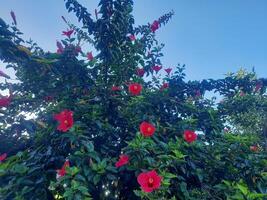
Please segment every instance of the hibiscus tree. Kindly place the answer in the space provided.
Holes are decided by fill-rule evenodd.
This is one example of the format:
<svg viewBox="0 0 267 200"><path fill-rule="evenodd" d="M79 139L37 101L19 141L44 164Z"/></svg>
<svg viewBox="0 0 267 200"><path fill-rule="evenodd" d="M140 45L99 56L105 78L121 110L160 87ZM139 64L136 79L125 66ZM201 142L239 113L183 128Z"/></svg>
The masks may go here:
<svg viewBox="0 0 267 200"><path fill-rule="evenodd" d="M10 76L4 68L0 70L0 128L0 199L127 199L213 199L216 195L217 199L264 197L267 186L266 177L266 142L267 128L263 129L267 110L266 91L267 79L255 79L255 74L242 72L218 80L186 81L183 64L168 68L161 61L162 47L156 39L159 27L164 32L163 26L172 18L173 12L168 13L142 26L135 25L132 13L133 0L101 0L93 15L84 7L75 0L65 0L67 10L76 15L82 26L73 24L63 17L66 27L57 35L62 37L60 41L55 41L56 52L45 52L33 42L23 40L17 26L21 20L11 11L12 25L8 26L4 21L0 19L0 60L15 71L17 82L10 80ZM225 100L218 104L204 96L206 91L217 91ZM12 94L6 96L5 90L12 89ZM231 128L228 132L223 131L226 126ZM246 95L240 95L241 90Z"/></svg>

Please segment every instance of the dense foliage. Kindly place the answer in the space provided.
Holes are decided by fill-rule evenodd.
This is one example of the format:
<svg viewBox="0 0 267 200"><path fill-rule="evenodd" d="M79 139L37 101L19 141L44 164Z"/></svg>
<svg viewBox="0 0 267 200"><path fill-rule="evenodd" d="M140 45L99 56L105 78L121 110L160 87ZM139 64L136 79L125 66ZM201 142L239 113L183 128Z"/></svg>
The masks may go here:
<svg viewBox="0 0 267 200"><path fill-rule="evenodd" d="M132 15L133 0L101 0L94 17L81 5L75 0L65 0L67 10L75 14L82 25L82 29L64 19L68 28L63 33L63 40L56 43L58 49L56 53L45 52L32 41L24 41L18 28L15 13L11 13L13 24L8 26L0 17L0 60L15 71L16 81L10 79L3 69L0 73L1 78L6 81L0 84L0 89L9 91L9 97L0 96L0 199L10 200L65 199L174 199L180 200L209 199L255 200L267 198L267 100L266 95L267 79L257 79L255 73L242 70L228 75L222 80L185 81L184 64L172 68L162 67L161 61L163 44L158 43L155 37L158 29L163 27L172 17L173 11L146 25L134 27L134 19ZM218 104L215 98L208 99L205 94L210 91L214 93L222 99ZM29 119L30 113L35 115Z"/></svg>

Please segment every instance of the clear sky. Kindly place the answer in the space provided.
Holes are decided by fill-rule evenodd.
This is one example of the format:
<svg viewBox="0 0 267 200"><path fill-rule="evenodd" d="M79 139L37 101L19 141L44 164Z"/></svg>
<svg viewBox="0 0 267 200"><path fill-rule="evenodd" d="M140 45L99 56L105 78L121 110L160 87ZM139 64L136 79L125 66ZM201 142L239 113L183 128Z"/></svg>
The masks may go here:
<svg viewBox="0 0 267 200"><path fill-rule="evenodd" d="M259 77L267 77L267 0L163 0L134 0L134 15L136 20L136 24L145 24L152 21L168 11L174 10L175 15L168 25L157 31L157 38L166 45L164 51L163 66L170 67L179 63L186 64L186 73L189 79L217 78L221 78L228 72L235 72L241 67L251 70L254 66ZM46 50L55 51L56 49L55 41L61 39L61 32L67 27L60 18L62 14L68 19L75 23L78 22L72 13L68 14L66 11L63 0L0 0L0 17L11 23L10 10L13 10L16 14L19 28L25 33L24 38L30 37ZM97 6L98 0L78 0L92 12Z"/></svg>

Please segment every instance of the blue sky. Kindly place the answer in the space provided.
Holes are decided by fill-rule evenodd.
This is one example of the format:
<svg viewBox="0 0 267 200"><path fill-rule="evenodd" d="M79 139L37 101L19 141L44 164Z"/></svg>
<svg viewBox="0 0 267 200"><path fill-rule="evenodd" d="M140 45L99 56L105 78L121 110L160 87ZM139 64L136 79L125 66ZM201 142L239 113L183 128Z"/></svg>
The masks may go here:
<svg viewBox="0 0 267 200"><path fill-rule="evenodd" d="M152 21L168 11L174 10L175 15L168 25L157 32L157 38L166 45L163 52L165 57L162 60L164 66L170 67L179 63L186 64L186 72L188 79L221 78L228 72L232 72L236 71L241 67L251 70L254 66L259 77L267 77L267 0L197 0L134 0L135 4L134 9L134 15L136 20L136 24L144 24ZM9 14L10 10L14 10L17 16L18 26L24 34L25 38L31 38L46 50L55 51L56 49L55 41L61 39L61 33L66 27L60 17L63 15L68 19L75 23L77 21L74 15L66 12L63 0L2 0L0 8L0 17L4 18L7 22L12 22ZM80 0L79 2L86 6L92 12L97 6L98 0Z"/></svg>

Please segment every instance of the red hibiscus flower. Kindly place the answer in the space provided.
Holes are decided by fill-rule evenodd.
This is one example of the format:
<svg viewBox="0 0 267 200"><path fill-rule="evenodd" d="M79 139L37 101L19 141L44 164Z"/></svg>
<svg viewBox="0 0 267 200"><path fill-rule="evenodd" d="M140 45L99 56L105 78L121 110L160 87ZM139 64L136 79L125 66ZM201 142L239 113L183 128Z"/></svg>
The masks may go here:
<svg viewBox="0 0 267 200"><path fill-rule="evenodd" d="M185 130L184 133L184 137L185 141L189 143L193 142L197 139L197 135L194 131L190 130Z"/></svg>
<svg viewBox="0 0 267 200"><path fill-rule="evenodd" d="M10 79L10 76L9 76L2 71L0 69L0 76L1 76L5 78Z"/></svg>
<svg viewBox="0 0 267 200"><path fill-rule="evenodd" d="M118 86L112 86L111 90L114 91L120 91L122 89Z"/></svg>
<svg viewBox="0 0 267 200"><path fill-rule="evenodd" d="M47 102L49 102L54 100L54 97L50 95L46 96L45 95L44 100Z"/></svg>
<svg viewBox="0 0 267 200"><path fill-rule="evenodd" d="M8 107L10 105L12 98L12 94L8 95L10 96L1 97L0 100L0 108L3 107Z"/></svg>
<svg viewBox="0 0 267 200"><path fill-rule="evenodd" d="M241 97L245 96L245 94L242 90L239 95Z"/></svg>
<svg viewBox="0 0 267 200"><path fill-rule="evenodd" d="M91 61L94 59L92 52L88 52L90 53L87 53L87 58L90 62Z"/></svg>
<svg viewBox="0 0 267 200"><path fill-rule="evenodd" d="M17 25L16 16L14 12L12 11L11 10L10 14L15 25Z"/></svg>
<svg viewBox="0 0 267 200"><path fill-rule="evenodd" d="M65 176L66 172L66 168L69 167L70 167L70 162L67 160L66 160L62 167L62 168L57 170L57 178L59 178Z"/></svg>
<svg viewBox="0 0 267 200"><path fill-rule="evenodd" d="M60 54L62 54L64 50L64 48L61 43L57 41L56 43L58 50L57 48L57 53Z"/></svg>
<svg viewBox="0 0 267 200"><path fill-rule="evenodd" d="M75 52L77 53L81 53L82 51L81 47L78 45L75 47Z"/></svg>
<svg viewBox="0 0 267 200"><path fill-rule="evenodd" d="M153 125L147 122L143 122L140 124L140 128L139 126L141 134L146 137L149 137L153 135L156 129L155 128Z"/></svg>
<svg viewBox="0 0 267 200"><path fill-rule="evenodd" d="M261 83L257 83L255 88L255 92L257 92L262 88L262 84Z"/></svg>
<svg viewBox="0 0 267 200"><path fill-rule="evenodd" d="M7 155L7 153L3 153L5 154L0 155L0 163L4 161L6 159Z"/></svg>
<svg viewBox="0 0 267 200"><path fill-rule="evenodd" d="M201 95L201 94L200 90L196 90L195 92L195 96L198 97L202 96Z"/></svg>
<svg viewBox="0 0 267 200"><path fill-rule="evenodd" d="M168 68L164 69L167 73L169 75L172 70L172 68Z"/></svg>
<svg viewBox="0 0 267 200"><path fill-rule="evenodd" d="M163 84L160 89L161 91L165 89L169 88L169 83L163 83Z"/></svg>
<svg viewBox="0 0 267 200"><path fill-rule="evenodd" d="M257 145L252 145L251 147L250 145L250 150L254 152L257 152L259 149Z"/></svg>
<svg viewBox="0 0 267 200"><path fill-rule="evenodd" d="M139 95L141 93L142 89L142 85L141 85L137 83L133 83L131 84L130 84L128 88L129 92L133 95Z"/></svg>
<svg viewBox="0 0 267 200"><path fill-rule="evenodd" d="M143 191L148 193L153 191L159 188L160 188L161 183L162 179L162 177L158 175L156 171L155 170L151 170L153 171L144 172L138 175L137 180L141 187L141 188Z"/></svg>
<svg viewBox="0 0 267 200"><path fill-rule="evenodd" d="M121 155L120 155L119 159L116 163L115 166L118 168L122 166L127 164L129 161L129 156L124 154L123 154Z"/></svg>
<svg viewBox="0 0 267 200"><path fill-rule="evenodd" d="M58 114L54 115L54 119L58 121L59 123L58 128L57 126L57 130L64 132L68 131L73 125L74 121L73 123L73 112L68 110L64 110Z"/></svg>
<svg viewBox="0 0 267 200"><path fill-rule="evenodd" d="M152 67L152 70L156 71L157 74L162 68L161 66L156 65Z"/></svg>
<svg viewBox="0 0 267 200"><path fill-rule="evenodd" d="M70 38L74 31L75 30L70 30L66 31L64 31L63 30L62 35L64 35Z"/></svg>
<svg viewBox="0 0 267 200"><path fill-rule="evenodd" d="M153 33L159 28L159 21L157 20L155 20L152 24L150 28Z"/></svg>
<svg viewBox="0 0 267 200"><path fill-rule="evenodd" d="M143 77L145 73L145 70L142 68L138 68L136 72L139 77Z"/></svg>
<svg viewBox="0 0 267 200"><path fill-rule="evenodd" d="M129 39L132 41L135 41L136 39L135 35L131 35L133 34L129 35Z"/></svg>

